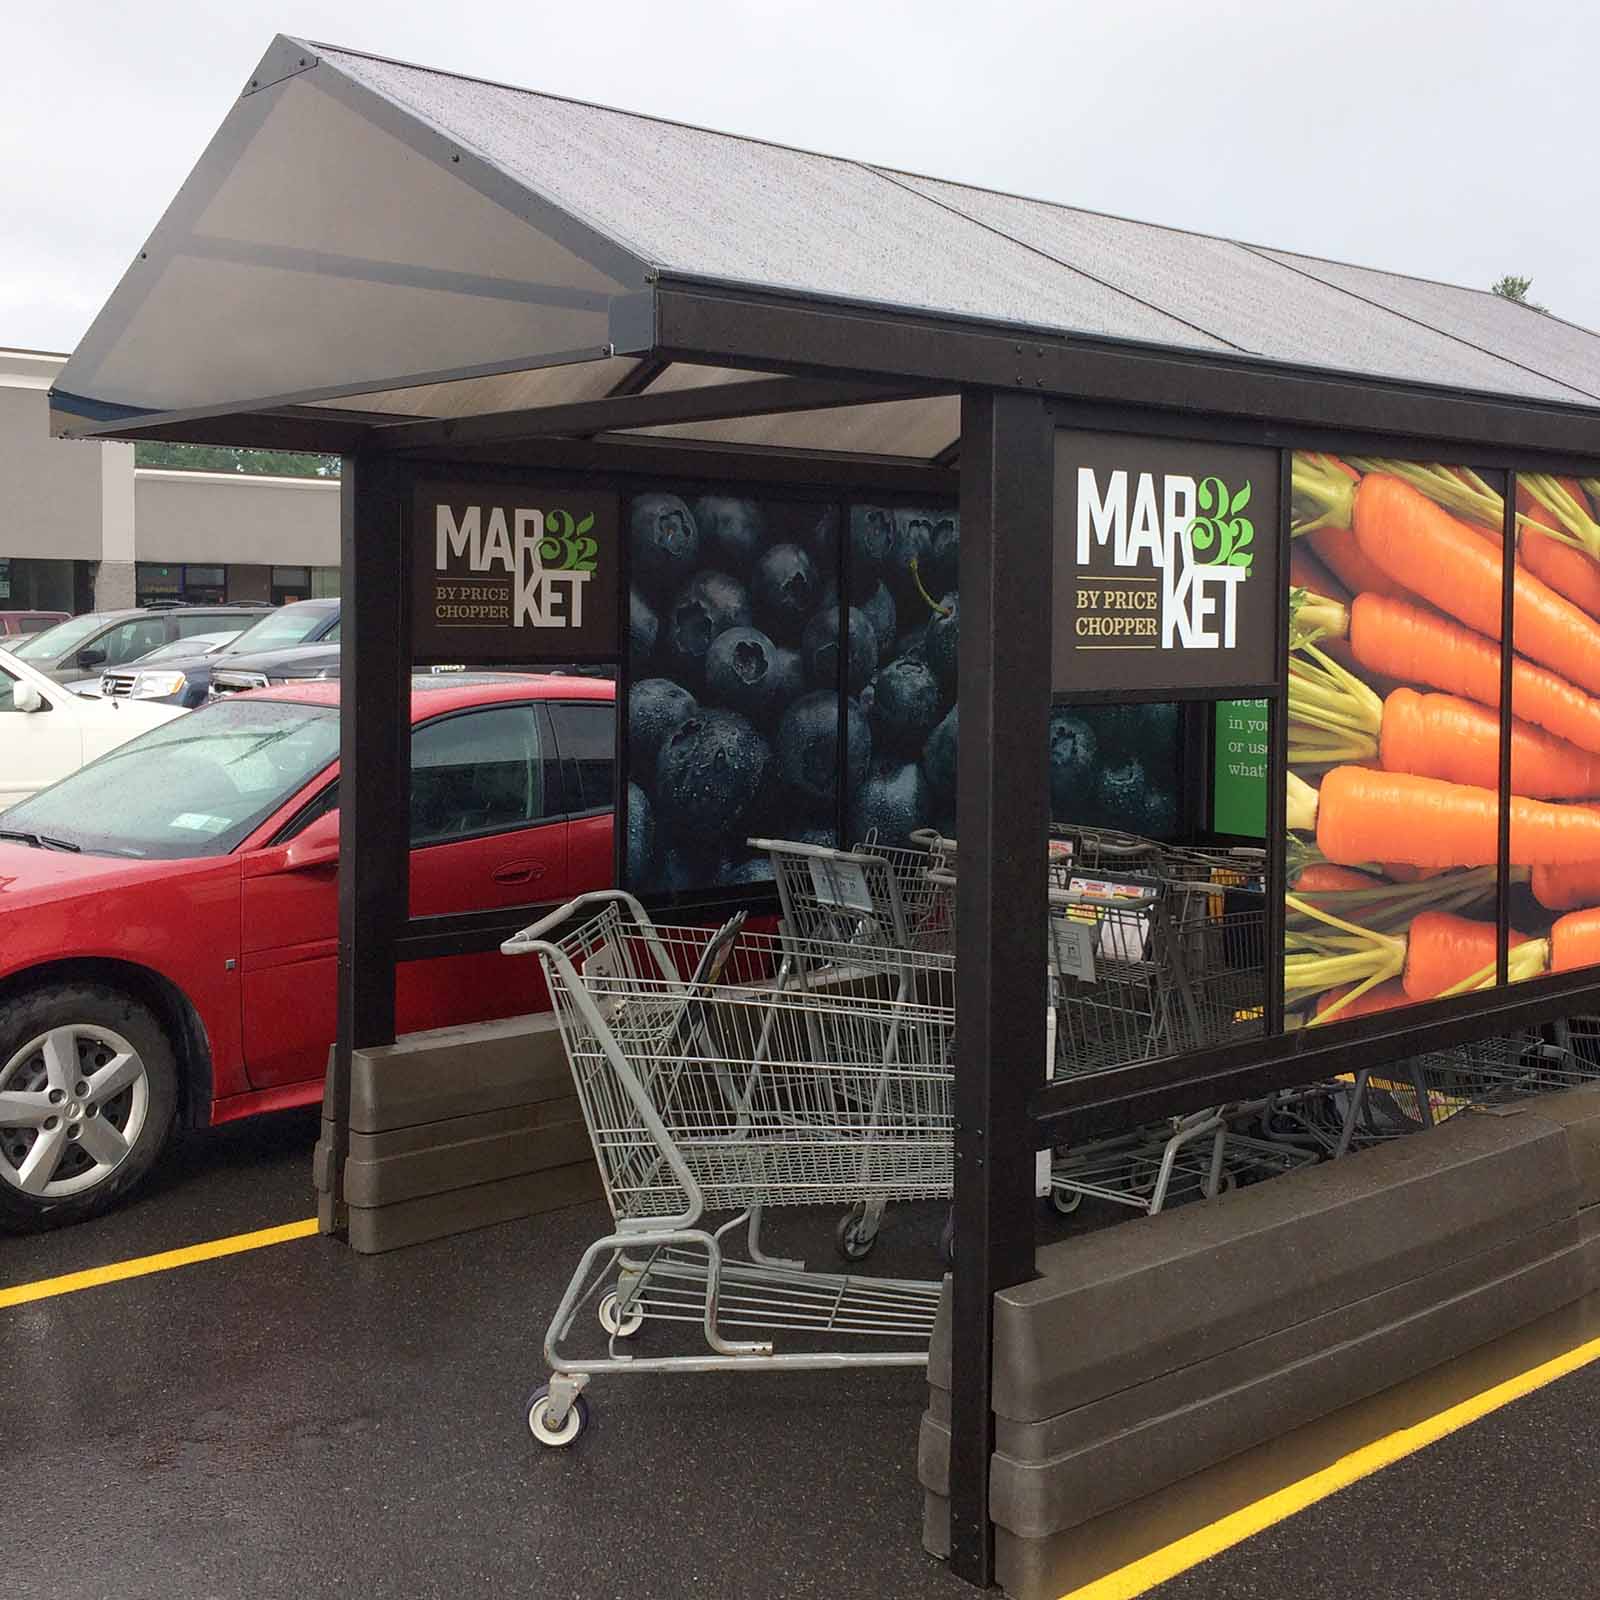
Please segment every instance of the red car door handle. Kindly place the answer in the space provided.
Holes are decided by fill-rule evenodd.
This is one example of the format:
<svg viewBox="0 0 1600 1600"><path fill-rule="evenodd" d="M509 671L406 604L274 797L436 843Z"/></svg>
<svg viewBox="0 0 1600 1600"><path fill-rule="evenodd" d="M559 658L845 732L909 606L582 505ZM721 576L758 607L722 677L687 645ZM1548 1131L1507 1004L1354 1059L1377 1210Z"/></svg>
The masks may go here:
<svg viewBox="0 0 1600 1600"><path fill-rule="evenodd" d="M547 869L545 863L539 862L520 861L505 864L493 870L492 877L495 882L503 884L516 884L529 882L543 876Z"/></svg>

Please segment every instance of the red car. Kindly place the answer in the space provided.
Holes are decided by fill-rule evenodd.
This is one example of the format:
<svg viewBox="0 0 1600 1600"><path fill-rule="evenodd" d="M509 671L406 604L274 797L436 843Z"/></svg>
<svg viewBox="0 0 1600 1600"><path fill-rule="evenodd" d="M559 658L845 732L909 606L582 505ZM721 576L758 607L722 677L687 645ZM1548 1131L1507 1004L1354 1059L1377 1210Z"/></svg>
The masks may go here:
<svg viewBox="0 0 1600 1600"><path fill-rule="evenodd" d="M69 619L69 612L59 611L0 610L0 636L13 638L32 635Z"/></svg>
<svg viewBox="0 0 1600 1600"><path fill-rule="evenodd" d="M336 1018L339 683L318 682L226 698L149 732L0 815L0 1223L24 1229L82 1220L120 1201L153 1167L177 1122L199 1127L319 1100ZM612 882L613 686L609 680L472 672L415 679L412 702L411 914L430 915L560 900ZM547 1003L535 965L489 953L402 964L397 981L398 1027L406 1032L517 1014Z"/></svg>

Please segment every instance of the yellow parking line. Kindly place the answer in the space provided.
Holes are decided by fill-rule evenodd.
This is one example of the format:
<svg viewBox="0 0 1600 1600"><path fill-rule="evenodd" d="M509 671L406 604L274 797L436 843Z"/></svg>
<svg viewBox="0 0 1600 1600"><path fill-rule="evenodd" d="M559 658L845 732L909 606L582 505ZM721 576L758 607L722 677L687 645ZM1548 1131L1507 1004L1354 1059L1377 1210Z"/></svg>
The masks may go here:
<svg viewBox="0 0 1600 1600"><path fill-rule="evenodd" d="M7 1288L0 1288L0 1309L102 1285L165 1271L314 1235L319 1227L315 1217L279 1226L224 1238Z"/></svg>
<svg viewBox="0 0 1600 1600"><path fill-rule="evenodd" d="M1069 1592L1061 1600L1130 1600L1365 1477L1431 1445L1451 1433L1560 1378L1600 1359L1600 1340L1595 1338L1417 1423L1369 1443L1300 1480L1131 1563Z"/></svg>

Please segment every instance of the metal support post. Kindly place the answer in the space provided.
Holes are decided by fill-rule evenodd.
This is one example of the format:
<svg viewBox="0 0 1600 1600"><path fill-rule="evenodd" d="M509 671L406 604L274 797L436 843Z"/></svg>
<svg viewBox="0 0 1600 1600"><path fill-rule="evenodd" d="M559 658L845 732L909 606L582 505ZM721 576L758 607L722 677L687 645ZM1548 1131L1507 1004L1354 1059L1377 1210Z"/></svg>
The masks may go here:
<svg viewBox="0 0 1600 1600"><path fill-rule="evenodd" d="M322 1233L345 1234L344 1169L348 1153L352 1051L394 1042L396 945L408 917L409 843L405 803L410 781L410 653L407 623L409 473L401 464L381 456L346 457L341 487L342 560L339 920L337 1040L330 1064L323 1110L328 1183L318 1205Z"/></svg>
<svg viewBox="0 0 1600 1600"><path fill-rule="evenodd" d="M961 868L958 880L955 1237L952 1322L951 1567L972 1584L993 1582L993 1539L987 1492L994 1431L991 1407L993 1299L996 1292L1031 1278L1034 1270L1034 1132L1027 1102L1043 1080L1046 1048L1046 872L1051 632L1053 433L1043 400L1031 394L973 390L962 398L958 810Z"/></svg>

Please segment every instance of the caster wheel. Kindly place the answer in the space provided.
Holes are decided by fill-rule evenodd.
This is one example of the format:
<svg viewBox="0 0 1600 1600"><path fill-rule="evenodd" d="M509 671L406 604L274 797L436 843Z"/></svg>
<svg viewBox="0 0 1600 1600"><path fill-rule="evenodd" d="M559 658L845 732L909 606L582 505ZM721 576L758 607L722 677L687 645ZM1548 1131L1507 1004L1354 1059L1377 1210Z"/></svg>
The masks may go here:
<svg viewBox="0 0 1600 1600"><path fill-rule="evenodd" d="M551 1448L561 1448L571 1445L586 1428L589 1420L589 1408L583 1395L577 1397L559 1428L550 1421L550 1389L547 1383L532 1391L526 1403L527 1422L531 1435L542 1444Z"/></svg>
<svg viewBox="0 0 1600 1600"><path fill-rule="evenodd" d="M644 1321L644 1313L635 1304L630 1306L625 1314L619 1315L617 1292L611 1291L603 1296L597 1307L598 1319L603 1329L608 1335L619 1338L630 1338L638 1332Z"/></svg>
<svg viewBox="0 0 1600 1600"><path fill-rule="evenodd" d="M947 1214L941 1229L939 1247L941 1256L947 1265L953 1267L955 1263L955 1243L953 1211Z"/></svg>
<svg viewBox="0 0 1600 1600"><path fill-rule="evenodd" d="M849 1262L864 1260L876 1246L877 1230L867 1231L865 1207L858 1204L842 1217L836 1228L835 1237L839 1253Z"/></svg>
<svg viewBox="0 0 1600 1600"><path fill-rule="evenodd" d="M1050 1206L1058 1215L1067 1216L1072 1214L1080 1207L1084 1197L1081 1191L1057 1188L1053 1188L1050 1195Z"/></svg>

